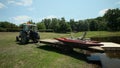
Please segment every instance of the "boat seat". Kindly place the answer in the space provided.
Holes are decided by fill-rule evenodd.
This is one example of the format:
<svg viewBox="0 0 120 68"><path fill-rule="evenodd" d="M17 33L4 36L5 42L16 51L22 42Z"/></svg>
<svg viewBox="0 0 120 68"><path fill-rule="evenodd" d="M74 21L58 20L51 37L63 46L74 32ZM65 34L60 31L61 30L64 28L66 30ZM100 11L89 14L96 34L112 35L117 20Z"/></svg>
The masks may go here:
<svg viewBox="0 0 120 68"><path fill-rule="evenodd" d="M81 36L76 39L84 40L84 39L86 35L86 31L85 31L82 36Z"/></svg>

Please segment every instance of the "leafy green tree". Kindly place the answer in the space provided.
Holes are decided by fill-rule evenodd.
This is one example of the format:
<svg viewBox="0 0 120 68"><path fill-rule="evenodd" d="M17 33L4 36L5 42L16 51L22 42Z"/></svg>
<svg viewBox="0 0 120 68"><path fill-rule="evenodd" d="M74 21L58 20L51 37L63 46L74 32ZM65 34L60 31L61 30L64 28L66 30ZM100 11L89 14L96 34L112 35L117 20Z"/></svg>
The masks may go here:
<svg viewBox="0 0 120 68"><path fill-rule="evenodd" d="M104 18L102 17L99 17L95 18L95 19L98 25L98 31L108 30L107 29L107 24Z"/></svg>
<svg viewBox="0 0 120 68"><path fill-rule="evenodd" d="M77 23L77 31L87 31L88 29L88 23L82 20L79 20Z"/></svg>
<svg viewBox="0 0 120 68"><path fill-rule="evenodd" d="M5 28L10 28L11 27L11 23L10 23L6 21L2 22L0 22L0 27Z"/></svg>
<svg viewBox="0 0 120 68"><path fill-rule="evenodd" d="M118 28L117 28L120 32L120 17L118 17L117 20Z"/></svg>
<svg viewBox="0 0 120 68"><path fill-rule="evenodd" d="M45 30L46 29L45 24L42 22L38 22L37 24L38 30L42 30L40 29Z"/></svg>
<svg viewBox="0 0 120 68"><path fill-rule="evenodd" d="M104 17L107 22L107 26L109 29L110 30L115 31L119 31L120 30L119 27L120 29L119 20L118 22L120 15L120 9L116 8L117 9L110 9L105 13Z"/></svg>
<svg viewBox="0 0 120 68"><path fill-rule="evenodd" d="M66 22L64 18L61 18L59 25L60 25L59 31L62 32L70 32L71 30L71 29L70 25Z"/></svg>
<svg viewBox="0 0 120 68"><path fill-rule="evenodd" d="M50 29L51 19L43 19L42 21L45 25L46 29Z"/></svg>
<svg viewBox="0 0 120 68"><path fill-rule="evenodd" d="M60 20L56 18L52 18L51 26L51 30L52 28L55 32L59 32L59 28L60 28L59 24Z"/></svg>
<svg viewBox="0 0 120 68"><path fill-rule="evenodd" d="M70 19L70 23L69 21L72 31L77 31L77 23L73 20L75 19Z"/></svg>
<svg viewBox="0 0 120 68"><path fill-rule="evenodd" d="M89 23L89 27L91 31L97 31L98 29L98 25L95 20L93 20Z"/></svg>
<svg viewBox="0 0 120 68"><path fill-rule="evenodd" d="M18 31L18 26L12 23L5 21L1 22L0 23L0 31Z"/></svg>

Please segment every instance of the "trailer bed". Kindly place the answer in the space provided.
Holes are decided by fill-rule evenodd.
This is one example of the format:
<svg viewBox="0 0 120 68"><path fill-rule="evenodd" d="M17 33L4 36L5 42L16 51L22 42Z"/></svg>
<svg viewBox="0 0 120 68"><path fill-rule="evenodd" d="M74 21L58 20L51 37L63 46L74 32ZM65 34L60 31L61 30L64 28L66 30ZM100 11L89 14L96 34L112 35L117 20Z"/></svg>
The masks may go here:
<svg viewBox="0 0 120 68"><path fill-rule="evenodd" d="M74 47L74 45L72 46L67 45L57 40L53 39L44 39L39 41L41 42L39 43L50 44L54 46L55 45L57 47L62 47L67 49L71 48L70 49L76 48L76 44ZM95 46L87 47L80 46L78 47L77 48L87 50L98 52L104 52L104 49L103 48L99 46Z"/></svg>

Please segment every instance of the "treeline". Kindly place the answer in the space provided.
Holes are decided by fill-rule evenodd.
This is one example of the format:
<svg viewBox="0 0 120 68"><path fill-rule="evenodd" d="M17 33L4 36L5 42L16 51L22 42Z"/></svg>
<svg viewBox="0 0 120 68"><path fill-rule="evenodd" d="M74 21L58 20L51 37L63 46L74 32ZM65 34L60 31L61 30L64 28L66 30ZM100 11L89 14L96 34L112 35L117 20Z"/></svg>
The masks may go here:
<svg viewBox="0 0 120 68"><path fill-rule="evenodd" d="M13 32L20 31L20 28L15 24L5 21L1 22L0 23L0 32Z"/></svg>
<svg viewBox="0 0 120 68"><path fill-rule="evenodd" d="M40 31L55 32L63 32L61 33L69 32L74 31L72 32L87 31L120 31L120 9L116 8L117 9L110 9L103 15L105 16L95 18L93 19L89 19L76 21L73 19L68 20L70 21L66 21L64 17L63 17L60 19L55 18L49 19L44 19L40 22L36 23L38 27L39 32ZM0 32L1 30L4 31L18 31L20 30L19 26L16 25L8 22L0 22ZM30 23L34 23L33 21L29 21Z"/></svg>
<svg viewBox="0 0 120 68"><path fill-rule="evenodd" d="M49 19L45 19L38 23L37 24L39 30L48 30L48 29L53 31L56 32L69 32L74 31L72 32L86 31L100 31L107 30L107 26L106 21L101 17L99 17L94 19L90 19L84 20L74 21L74 19L70 19L70 21L67 21L63 18L59 19L55 18Z"/></svg>
<svg viewBox="0 0 120 68"><path fill-rule="evenodd" d="M120 31L120 9L116 8L117 9L110 9L103 15L105 16L94 18L95 19L90 19L75 21L74 19L70 19L70 21L66 21L65 18L58 19L56 18L49 19L45 19L40 22L37 23L38 29L41 30L49 30L47 29L52 30L55 32L68 32L72 31L76 32L83 31Z"/></svg>

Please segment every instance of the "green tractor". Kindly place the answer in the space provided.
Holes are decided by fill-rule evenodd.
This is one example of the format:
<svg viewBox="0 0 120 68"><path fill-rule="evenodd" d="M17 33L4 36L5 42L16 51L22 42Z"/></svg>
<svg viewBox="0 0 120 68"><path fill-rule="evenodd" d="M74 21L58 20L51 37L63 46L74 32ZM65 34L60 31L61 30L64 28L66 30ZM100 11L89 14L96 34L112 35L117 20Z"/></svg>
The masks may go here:
<svg viewBox="0 0 120 68"><path fill-rule="evenodd" d="M30 41L28 40L32 40L35 44L36 43L39 41L40 37L37 31L37 26L34 24L23 24L22 26L22 30L20 31L19 36L16 36L16 41L20 42L22 44L26 44Z"/></svg>

